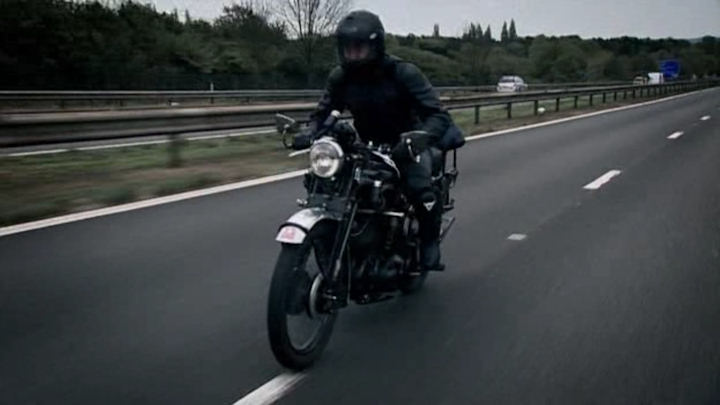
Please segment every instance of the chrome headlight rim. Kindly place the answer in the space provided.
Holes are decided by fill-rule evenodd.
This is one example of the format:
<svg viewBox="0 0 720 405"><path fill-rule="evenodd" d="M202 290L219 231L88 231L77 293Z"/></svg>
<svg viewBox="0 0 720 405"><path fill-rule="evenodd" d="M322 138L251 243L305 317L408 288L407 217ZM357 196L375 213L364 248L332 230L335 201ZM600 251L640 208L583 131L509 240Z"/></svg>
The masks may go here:
<svg viewBox="0 0 720 405"><path fill-rule="evenodd" d="M323 137L313 143L310 149L309 159L311 172L318 177L326 179L334 177L341 170L344 160L344 153L340 145L334 139L327 137ZM326 166L321 166L322 162Z"/></svg>

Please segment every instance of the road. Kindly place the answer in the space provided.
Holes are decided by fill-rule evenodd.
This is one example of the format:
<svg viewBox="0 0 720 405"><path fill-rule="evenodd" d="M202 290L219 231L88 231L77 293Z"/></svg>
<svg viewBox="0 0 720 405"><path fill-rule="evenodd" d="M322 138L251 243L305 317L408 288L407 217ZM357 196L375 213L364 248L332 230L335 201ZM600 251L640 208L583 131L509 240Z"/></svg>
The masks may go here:
<svg viewBox="0 0 720 405"><path fill-rule="evenodd" d="M714 89L668 101L470 142L461 152L461 178L456 190L458 223L449 236L444 250L447 272L432 275L422 293L366 307L352 307L341 313L333 338L322 360L279 400L286 404L503 403L720 403L720 90ZM265 303L277 247L273 240L276 227L291 213L302 186L296 179L12 235L0 239L0 404L165 404L233 404L283 372L270 354L265 331Z"/></svg>

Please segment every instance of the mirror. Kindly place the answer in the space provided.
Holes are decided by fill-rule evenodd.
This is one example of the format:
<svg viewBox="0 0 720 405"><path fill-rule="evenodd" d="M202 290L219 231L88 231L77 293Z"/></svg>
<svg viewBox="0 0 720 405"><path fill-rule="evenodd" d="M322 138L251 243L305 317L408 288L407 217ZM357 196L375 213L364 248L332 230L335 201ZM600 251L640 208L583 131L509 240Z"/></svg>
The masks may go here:
<svg viewBox="0 0 720 405"><path fill-rule="evenodd" d="M297 121L290 117L282 114L275 114L276 127L277 131L282 134L287 133L297 133L300 129L300 125Z"/></svg>

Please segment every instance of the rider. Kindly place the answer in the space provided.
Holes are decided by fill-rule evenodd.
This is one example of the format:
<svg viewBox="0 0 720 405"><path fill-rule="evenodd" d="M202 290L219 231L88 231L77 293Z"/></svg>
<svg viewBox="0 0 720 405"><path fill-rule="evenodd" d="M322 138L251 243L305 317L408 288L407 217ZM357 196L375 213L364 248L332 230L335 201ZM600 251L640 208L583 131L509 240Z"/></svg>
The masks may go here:
<svg viewBox="0 0 720 405"><path fill-rule="evenodd" d="M363 141L394 146L393 158L401 170L403 185L407 196L416 208L418 215L421 258L421 266L426 270L441 270L439 240L441 223L442 205L437 192L431 185L432 157L430 150L412 150L420 159L412 160L409 156L407 145L400 145L400 134L414 130L424 130L429 134L433 142L437 142L451 125L451 118L439 100L431 84L415 65L386 54L385 47L385 31L378 16L367 11L354 11L341 20L336 31L337 42L340 65L334 68L328 77L326 90L316 110L312 115L309 129L311 133L322 124L333 110L342 111L347 108L353 115L354 125Z"/></svg>

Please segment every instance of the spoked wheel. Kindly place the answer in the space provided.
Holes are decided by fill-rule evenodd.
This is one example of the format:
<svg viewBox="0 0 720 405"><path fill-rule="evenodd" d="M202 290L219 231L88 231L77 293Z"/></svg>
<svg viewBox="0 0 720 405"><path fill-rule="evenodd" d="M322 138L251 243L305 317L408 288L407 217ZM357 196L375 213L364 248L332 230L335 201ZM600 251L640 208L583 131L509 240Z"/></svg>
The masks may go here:
<svg viewBox="0 0 720 405"><path fill-rule="evenodd" d="M316 227L307 236L302 245L283 244L273 275L269 296L267 322L271 348L277 360L283 365L291 369L300 370L312 365L328 343L336 317L336 313L323 310L323 291L326 282L322 269L329 265L328 250L322 248L327 243L328 227Z"/></svg>

